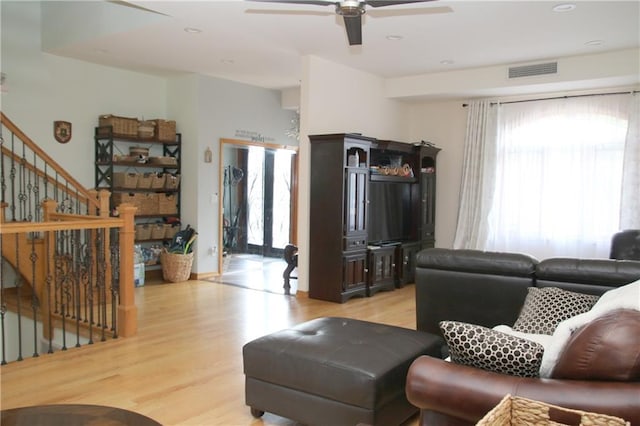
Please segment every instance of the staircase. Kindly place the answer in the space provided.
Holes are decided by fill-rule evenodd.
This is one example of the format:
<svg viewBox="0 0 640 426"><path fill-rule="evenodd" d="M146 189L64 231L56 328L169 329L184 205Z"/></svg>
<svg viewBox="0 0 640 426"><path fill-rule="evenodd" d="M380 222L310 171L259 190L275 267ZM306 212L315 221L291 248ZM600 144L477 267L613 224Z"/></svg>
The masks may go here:
<svg viewBox="0 0 640 426"><path fill-rule="evenodd" d="M77 347L83 342L92 343L97 338L104 340L108 337L127 337L135 334L137 328L133 278L134 207L127 204L118 205L116 217L109 217L109 192L86 189L44 152L0 111L0 252L3 258L0 273L0 315L2 364L7 362L6 349L10 347L17 353L16 360L22 360L23 347L29 346L37 357L42 346L48 353L57 348L66 349L68 338L74 338ZM33 341L31 347L25 341Z"/></svg>

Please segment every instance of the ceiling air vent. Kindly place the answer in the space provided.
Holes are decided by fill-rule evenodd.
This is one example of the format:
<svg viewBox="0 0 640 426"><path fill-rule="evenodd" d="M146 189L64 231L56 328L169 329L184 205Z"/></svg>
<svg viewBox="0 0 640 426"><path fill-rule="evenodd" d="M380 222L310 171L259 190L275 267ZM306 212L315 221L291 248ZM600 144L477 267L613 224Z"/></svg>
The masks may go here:
<svg viewBox="0 0 640 426"><path fill-rule="evenodd" d="M557 62L550 62L546 63L542 63L529 65L518 66L509 68L509 78L514 78L534 76L550 74L554 74L557 73Z"/></svg>

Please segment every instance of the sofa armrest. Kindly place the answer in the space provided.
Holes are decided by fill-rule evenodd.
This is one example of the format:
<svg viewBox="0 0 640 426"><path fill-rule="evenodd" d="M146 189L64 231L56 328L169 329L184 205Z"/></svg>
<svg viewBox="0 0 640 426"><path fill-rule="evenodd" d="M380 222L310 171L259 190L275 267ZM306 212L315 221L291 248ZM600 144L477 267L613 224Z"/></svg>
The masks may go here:
<svg viewBox="0 0 640 426"><path fill-rule="evenodd" d="M617 382L524 378L491 372L422 355L412 363L407 375L406 390L408 400L419 408L475 424L507 394L537 400L567 408L617 416L631 422L632 425L640 425L640 382Z"/></svg>

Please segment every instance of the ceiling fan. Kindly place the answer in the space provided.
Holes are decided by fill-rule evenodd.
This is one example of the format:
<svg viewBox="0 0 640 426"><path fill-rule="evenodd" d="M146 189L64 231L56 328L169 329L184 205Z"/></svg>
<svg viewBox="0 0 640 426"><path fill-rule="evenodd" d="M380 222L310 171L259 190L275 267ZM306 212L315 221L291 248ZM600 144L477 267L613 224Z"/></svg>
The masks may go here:
<svg viewBox="0 0 640 426"><path fill-rule="evenodd" d="M278 3L329 6L335 6L335 13L342 16L345 24L349 45L362 45L362 16L366 11L366 6L370 6L374 8L404 4L426 2L435 0L344 0L340 1L324 0L249 0L247 1Z"/></svg>

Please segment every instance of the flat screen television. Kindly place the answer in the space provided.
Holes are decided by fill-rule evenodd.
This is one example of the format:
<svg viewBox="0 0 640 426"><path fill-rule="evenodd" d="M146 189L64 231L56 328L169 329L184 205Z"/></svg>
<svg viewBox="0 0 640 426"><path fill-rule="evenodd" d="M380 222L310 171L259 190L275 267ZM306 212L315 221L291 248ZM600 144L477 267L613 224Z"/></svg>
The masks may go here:
<svg viewBox="0 0 640 426"><path fill-rule="evenodd" d="M370 182L369 191L368 228L368 238L370 244L383 244L409 240L411 236L411 184L407 183L387 182Z"/></svg>

